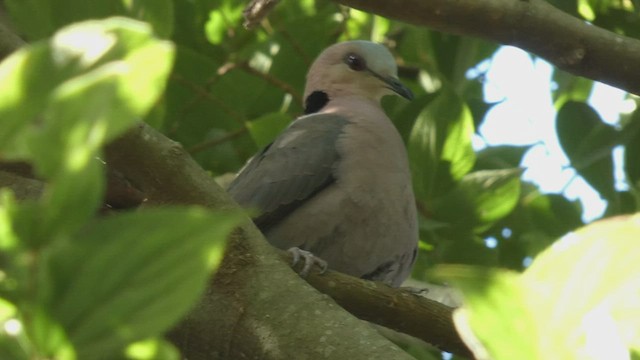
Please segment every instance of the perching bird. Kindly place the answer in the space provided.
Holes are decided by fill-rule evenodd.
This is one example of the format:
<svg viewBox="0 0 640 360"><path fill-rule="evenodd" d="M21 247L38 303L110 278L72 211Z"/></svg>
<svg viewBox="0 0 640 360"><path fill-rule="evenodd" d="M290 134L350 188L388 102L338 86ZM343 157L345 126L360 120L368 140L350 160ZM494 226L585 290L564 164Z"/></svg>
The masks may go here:
<svg viewBox="0 0 640 360"><path fill-rule="evenodd" d="M305 115L298 118L276 138L274 142L253 157L238 174L227 190L237 202L246 207L257 208L260 212L254 221L272 245L282 249L296 248L294 257L302 255L307 263L310 257L307 251L326 261L331 269L362 278L384 282L397 287L408 277L417 254L418 232L416 209L406 150L399 134L380 106L381 97L395 93L410 100L413 94L397 80L397 65L385 46L366 41L350 41L333 45L320 54L308 72L305 93Z"/></svg>

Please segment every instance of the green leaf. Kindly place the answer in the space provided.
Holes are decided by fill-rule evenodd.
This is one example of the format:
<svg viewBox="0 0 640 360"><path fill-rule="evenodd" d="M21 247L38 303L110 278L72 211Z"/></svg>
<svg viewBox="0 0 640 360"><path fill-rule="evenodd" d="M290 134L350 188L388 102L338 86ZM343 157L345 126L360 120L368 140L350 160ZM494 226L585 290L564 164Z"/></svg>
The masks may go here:
<svg viewBox="0 0 640 360"><path fill-rule="evenodd" d="M281 113L269 113L247 123L247 126L252 137L259 148L263 148L272 142L281 131L287 127L291 120L291 119L288 115Z"/></svg>
<svg viewBox="0 0 640 360"><path fill-rule="evenodd" d="M244 7L242 4L235 2L223 2L221 7L209 13L209 18L205 26L205 30L207 38L211 44L217 45L222 43L226 34L228 37L228 29L232 27L233 25L241 23L242 11Z"/></svg>
<svg viewBox="0 0 640 360"><path fill-rule="evenodd" d="M637 260L640 255L640 248L634 245L640 234L640 215L619 217L597 222L564 237L539 256L525 273L523 280L530 290L542 295L553 295L553 301L548 300L539 309L539 314L552 314L538 319L545 329L554 329L549 335L550 345L575 351L573 359L584 358L585 351L594 351L599 348L601 353L591 353L592 358L606 358L608 353L618 353L620 345L640 343L640 278L640 265ZM555 349L544 349L549 355Z"/></svg>
<svg viewBox="0 0 640 360"><path fill-rule="evenodd" d="M477 153L477 161L475 165L475 169L480 170L506 169L519 167L525 154L530 148L530 146L522 146L503 145L499 146L494 146L486 148Z"/></svg>
<svg viewBox="0 0 640 360"><path fill-rule="evenodd" d="M478 358L533 360L549 358L542 355L538 346L538 341L542 342L546 338L538 338L545 335L536 328L536 314L527 307L531 301L528 297L527 289L522 287L519 275L515 272L458 265L444 265L437 268L433 273L437 277L450 281L463 292L465 306L454 314L454 319L458 332Z"/></svg>
<svg viewBox="0 0 640 360"><path fill-rule="evenodd" d="M640 132L638 129L638 125L640 125L640 110L636 110L633 115L631 123L625 127L625 132L631 131L631 136L625 144L624 163L624 168L629 185L635 189L640 191L640 163L636 154L640 154ZM628 126L632 129L627 130Z"/></svg>
<svg viewBox="0 0 640 360"><path fill-rule="evenodd" d="M21 330L22 324L17 318L18 309L15 304L5 299L0 297L0 325L2 326L0 330L0 358L5 359L27 359L27 355L24 350L24 346L20 346L20 342L24 340L23 335ZM1 280L0 281L0 286L6 287L6 278Z"/></svg>
<svg viewBox="0 0 640 360"><path fill-rule="evenodd" d="M127 15L134 18L147 22L153 27L154 33L161 37L166 38L170 37L173 31L174 23L174 3L170 0L121 0L125 6Z"/></svg>
<svg viewBox="0 0 640 360"><path fill-rule="evenodd" d="M499 220L505 217L514 209L518 202L520 194L520 179L521 169L508 169L506 170L486 170L474 172L466 175L453 191L439 198L434 205L434 213L438 220L443 220L459 227L471 228L478 232L485 230Z"/></svg>
<svg viewBox="0 0 640 360"><path fill-rule="evenodd" d="M580 203L576 201L571 202L563 196L558 194L541 194L536 192L528 195L523 201L523 206L528 218L532 223L534 228L541 230L556 238L583 225L581 218L582 210Z"/></svg>
<svg viewBox="0 0 640 360"><path fill-rule="evenodd" d="M604 197L610 200L614 199L615 191L614 187L612 149L616 142L616 132L614 128L602 122L598 114L588 105L584 103L569 101L558 111L556 122L557 133L563 149L571 161L572 165L585 179L592 186Z"/></svg>
<svg viewBox="0 0 640 360"><path fill-rule="evenodd" d="M16 208L16 200L12 192L7 188L0 188L0 251L7 254L18 247L20 240L14 228L13 220L15 216ZM4 269L6 264L0 263L0 269Z"/></svg>
<svg viewBox="0 0 640 360"><path fill-rule="evenodd" d="M22 146L15 147L10 141L12 137L25 137L17 132L39 133L42 127L46 131L59 131L61 127L67 128L73 124L85 123L83 131L90 132L94 142L107 141L114 138L131 125L138 118L144 115L162 93L167 76L172 64L173 48L170 43L158 40L153 37L149 26L133 20L122 18L112 18L99 21L89 21L72 25L61 30L48 42L39 42L14 54L0 66L0 114L4 121L0 134L0 149L6 154L15 156L28 151ZM116 86L113 96L120 102L114 109L108 98L99 108L109 108L111 117L107 122L86 121L81 116L90 109L81 100L83 88L101 86ZM75 101L75 117L61 119L47 116L48 104L55 105L57 101L70 102ZM114 81L114 85L102 84ZM37 129L29 128L38 125ZM68 135L62 141L68 140Z"/></svg>
<svg viewBox="0 0 640 360"><path fill-rule="evenodd" d="M113 18L101 21L91 21L72 25L61 30L48 42L40 42L13 55L0 66L0 115L4 122L0 129L0 153L3 157L31 161L39 177L50 180L51 184L46 190L40 202L40 212L33 212L38 230L32 233L38 238L49 239L59 232L72 231L92 215L102 199L103 180L102 171L104 166L98 160L102 145L121 134L147 113L161 93L172 63L173 48L170 44L153 38L150 27L140 22L122 18Z"/></svg>
<svg viewBox="0 0 640 360"><path fill-rule="evenodd" d="M42 304L64 327L80 358L91 358L99 354L110 354L130 342L158 335L182 317L202 292L210 274L218 265L222 257L227 235L241 217L237 214L214 214L199 208L163 208L134 213L115 215L93 223L71 240L52 249L48 256L48 276L42 277L53 291Z"/></svg>
<svg viewBox="0 0 640 360"><path fill-rule="evenodd" d="M89 2L81 0L8 0L7 5L8 9L17 25L27 36L31 40L38 40L50 36L60 27L76 22L89 19L103 18L125 13L123 5L123 1L93 1Z"/></svg>
<svg viewBox="0 0 640 360"><path fill-rule="evenodd" d="M438 245L437 250L440 257L440 263L451 264L465 264L483 266L497 266L498 254L495 249L490 248L476 235L459 231L441 231L449 237L446 241Z"/></svg>
<svg viewBox="0 0 640 360"><path fill-rule="evenodd" d="M7 0L7 7L19 29L31 40L38 40L50 36L59 28L73 23L91 19L99 19L118 15L130 17L150 23L157 35L166 38L170 36L173 30L173 11L174 5L171 0L129 0L107 1L63 0Z"/></svg>
<svg viewBox="0 0 640 360"><path fill-rule="evenodd" d="M17 24L18 28L31 40L36 40L44 38L52 34L55 30L53 11L53 4L47 1L37 0L7 0L5 3L13 21Z"/></svg>
<svg viewBox="0 0 640 360"><path fill-rule="evenodd" d="M419 116L411 132L409 143L409 155L414 181L419 198L430 199L435 195L435 191L438 187L436 181L442 177L442 172L448 172L452 179L460 179L473 167L475 160L475 154L471 145L471 138L474 131L472 115L466 105L451 91L445 91L426 106Z"/></svg>
<svg viewBox="0 0 640 360"><path fill-rule="evenodd" d="M594 82L590 79L574 75L559 69L554 69L553 80L557 86L553 93L554 99L554 103L557 105L564 105L567 101L586 102L591 94ZM575 0L570 0L573 4L575 7Z"/></svg>
<svg viewBox="0 0 640 360"><path fill-rule="evenodd" d="M169 342L163 339L148 339L131 344L126 348L125 353L127 359L136 360L177 360L181 359L179 350Z"/></svg>
<svg viewBox="0 0 640 360"><path fill-rule="evenodd" d="M435 275L449 280L462 289L465 300L464 317L456 316L456 323L464 338L471 336L480 340L483 346L471 345L477 355L487 352L492 359L601 359L627 355L630 347L636 348L640 342L640 269L640 247L634 245L640 236L640 215L614 218L594 223L564 237L542 253L522 275L509 272L459 266L440 267Z"/></svg>
<svg viewBox="0 0 640 360"><path fill-rule="evenodd" d="M25 331L28 335L28 340L33 349L30 350L40 354L42 358L65 359L75 359L75 354L74 347L70 342L66 332L59 322L52 318L51 313L42 307L37 305L32 307L30 302L23 305L21 309L23 319L25 319ZM48 283L38 290L40 291L49 287L52 285Z"/></svg>

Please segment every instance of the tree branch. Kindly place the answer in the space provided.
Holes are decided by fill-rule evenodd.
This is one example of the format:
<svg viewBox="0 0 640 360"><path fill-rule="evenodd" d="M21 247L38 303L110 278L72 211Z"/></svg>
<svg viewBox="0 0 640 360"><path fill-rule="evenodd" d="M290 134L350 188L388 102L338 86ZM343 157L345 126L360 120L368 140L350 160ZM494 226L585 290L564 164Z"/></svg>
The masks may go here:
<svg viewBox="0 0 640 360"><path fill-rule="evenodd" d="M514 45L544 58L556 66L573 74L603 82L640 96L640 73L636 69L640 59L640 40L625 37L589 24L585 21L564 13L543 0L395 0L378 1L362 0L333 0L342 4L368 12L449 33L486 38L503 44Z"/></svg>
<svg viewBox="0 0 640 360"><path fill-rule="evenodd" d="M302 359L339 354L341 358L360 359L406 359L411 358L385 339L373 328L351 316L329 298L308 287L265 240L252 223L249 221L232 235L223 263L214 277L206 294L188 317L170 335L185 357L192 359L231 358ZM107 163L124 175L146 194L148 201L144 204L198 204L217 209L233 209L238 207L206 172L199 167L180 146L146 125L141 125L107 147ZM448 351L469 354L458 337L451 322L451 308L400 290L331 272L325 276L310 275L309 283L335 297L339 304L359 316L404 331L413 327L410 333L431 337L426 339ZM361 341L353 342L354 333ZM426 317L416 318L419 311Z"/></svg>
<svg viewBox="0 0 640 360"><path fill-rule="evenodd" d="M393 288L384 284L360 279L334 271L328 271L322 275L312 272L307 279L308 283L321 292L328 295L347 311L359 318L421 339L442 350L468 357L472 356L462 340L457 334L452 318L453 308L403 289ZM283 252L283 256L287 261L291 261L289 254Z"/></svg>

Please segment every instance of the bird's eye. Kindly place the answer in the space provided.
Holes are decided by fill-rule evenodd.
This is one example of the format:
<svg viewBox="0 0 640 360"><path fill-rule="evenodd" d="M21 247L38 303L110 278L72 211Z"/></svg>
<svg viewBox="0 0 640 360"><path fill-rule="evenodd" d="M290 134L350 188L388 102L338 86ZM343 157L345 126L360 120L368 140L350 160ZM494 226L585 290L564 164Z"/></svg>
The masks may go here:
<svg viewBox="0 0 640 360"><path fill-rule="evenodd" d="M345 62L349 67L351 69L355 71L361 71L366 69L366 64L365 60L361 57L355 54L348 54L345 58Z"/></svg>

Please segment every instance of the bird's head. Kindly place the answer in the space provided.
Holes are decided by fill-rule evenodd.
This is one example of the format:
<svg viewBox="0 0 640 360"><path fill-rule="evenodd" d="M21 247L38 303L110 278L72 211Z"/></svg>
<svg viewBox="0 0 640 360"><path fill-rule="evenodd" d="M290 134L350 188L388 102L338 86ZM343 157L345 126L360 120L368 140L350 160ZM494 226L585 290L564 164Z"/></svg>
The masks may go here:
<svg viewBox="0 0 640 360"><path fill-rule="evenodd" d="M319 107L312 102L327 101L335 97L348 96L361 96L377 101L386 95L397 94L409 100L413 98L412 92L397 79L397 66L391 53L382 45L367 41L349 41L333 45L323 51L313 63L307 75L307 81L305 89L305 99L307 108Z"/></svg>

